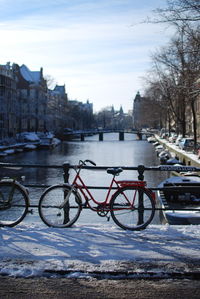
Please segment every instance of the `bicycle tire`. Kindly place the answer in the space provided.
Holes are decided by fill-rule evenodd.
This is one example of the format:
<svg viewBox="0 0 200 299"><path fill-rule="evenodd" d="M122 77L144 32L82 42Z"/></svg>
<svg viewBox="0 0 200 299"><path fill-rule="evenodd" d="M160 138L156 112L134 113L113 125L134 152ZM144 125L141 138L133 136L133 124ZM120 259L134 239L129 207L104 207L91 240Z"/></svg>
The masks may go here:
<svg viewBox="0 0 200 299"><path fill-rule="evenodd" d="M29 203L29 198L26 190L22 185L17 182L11 181L1 181L0 184L0 226L5 226L12 227L20 223L25 217L28 211Z"/></svg>
<svg viewBox="0 0 200 299"><path fill-rule="evenodd" d="M150 191L144 189L139 187L128 186L119 189L113 196L110 203L110 208L111 216L113 220L117 225L125 230L141 230L146 228L152 220L154 216L155 212L155 203ZM133 204L133 197L134 199L134 207L130 205ZM128 200L124 197L127 196Z"/></svg>
<svg viewBox="0 0 200 299"><path fill-rule="evenodd" d="M70 196L68 201L65 206L61 208L65 197L71 189L70 186L66 186L65 184L59 185L54 185L46 189L42 195L39 201L39 207L38 205L39 213L40 217L45 224L50 227L64 228L72 226L78 219L82 209L81 199L78 193L73 190Z"/></svg>

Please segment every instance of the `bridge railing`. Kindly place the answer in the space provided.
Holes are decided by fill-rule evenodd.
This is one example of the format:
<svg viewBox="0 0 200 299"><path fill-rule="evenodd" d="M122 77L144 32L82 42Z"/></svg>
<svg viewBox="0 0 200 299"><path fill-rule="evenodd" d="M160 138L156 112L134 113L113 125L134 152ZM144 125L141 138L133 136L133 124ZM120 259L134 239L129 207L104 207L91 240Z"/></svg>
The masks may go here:
<svg viewBox="0 0 200 299"><path fill-rule="evenodd" d="M124 170L131 171L138 171L138 180L144 180L144 171L165 171L170 172L174 171L179 172L200 172L200 167L186 166L181 166L183 165L177 166L166 165L156 166L149 166L149 167L142 165L136 166L117 166ZM59 169L63 169L63 179L66 184L69 181L70 169L74 169L78 165L73 165L67 162L62 165L58 165L34 164L29 164L7 163L0 163L0 168L15 169L17 170L23 168L46 168ZM156 187L147 187L153 191L179 191L186 192L189 190L199 191L200 195L200 186L180 186L160 187L162 188ZM98 171L102 170L106 171L108 168L112 168L114 165L108 166L88 166L84 165L81 169L94 170ZM23 184L27 187L40 188L46 188L50 185L41 184ZM108 189L108 186L86 186L90 189ZM184 209L185 211L190 210L200 211L200 208L196 209L190 208L192 209ZM167 210L167 208L162 208L157 207L156 210ZM184 210L182 209L175 209L178 210Z"/></svg>

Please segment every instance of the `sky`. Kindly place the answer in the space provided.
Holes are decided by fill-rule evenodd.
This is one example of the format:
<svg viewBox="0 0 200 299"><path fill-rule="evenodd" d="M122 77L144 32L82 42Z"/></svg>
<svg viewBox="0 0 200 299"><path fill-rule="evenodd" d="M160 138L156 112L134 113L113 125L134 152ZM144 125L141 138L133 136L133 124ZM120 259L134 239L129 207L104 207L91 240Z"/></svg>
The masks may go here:
<svg viewBox="0 0 200 299"><path fill-rule="evenodd" d="M112 106L117 110L122 106L125 113L132 108L134 98L138 90L142 93L144 86L143 76L147 75L151 61L151 53L167 43L169 36L164 26L142 23L147 16L151 16L154 9L161 7L165 4L165 0L47 0L43 1L39 0L30 1L24 0L0 0L0 33L1 37L0 58L0 64L6 64L7 62L16 63L20 65L24 64L32 71L38 71L42 66L44 75L48 75L54 79L54 84L65 85L69 99L84 102L88 101L93 103L94 111L98 111L105 107Z"/></svg>

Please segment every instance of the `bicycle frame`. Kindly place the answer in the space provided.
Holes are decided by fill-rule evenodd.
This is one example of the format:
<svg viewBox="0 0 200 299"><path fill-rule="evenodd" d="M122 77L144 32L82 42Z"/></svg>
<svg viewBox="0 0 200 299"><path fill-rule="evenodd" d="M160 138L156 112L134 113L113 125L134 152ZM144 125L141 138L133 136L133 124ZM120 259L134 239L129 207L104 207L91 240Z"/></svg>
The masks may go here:
<svg viewBox="0 0 200 299"><path fill-rule="evenodd" d="M89 163L95 166L97 165L92 161L88 159L84 161L80 160L78 165L72 167L75 172L75 174L72 179L72 184L67 182L49 187L42 195L39 202L39 213L42 219L48 226L57 227L71 227L78 219L82 209L89 209L97 213L98 216L102 217L106 217L109 222L110 218L121 228L127 230L137 230L144 229L153 219L155 211L155 203L153 200L153 192L146 187L146 182L138 180L117 180L116 178L123 170L123 168L117 167L111 167L106 169L107 173L112 175L108 188L100 187L96 187L96 189L106 189L105 198L94 199L95 197L89 189L93 188L86 185L80 174L82 168L89 169L86 164ZM89 217L89 213L85 212L85 216ZM69 176L69 173L67 173L66 180Z"/></svg>
<svg viewBox="0 0 200 299"><path fill-rule="evenodd" d="M80 192L83 196L85 200L86 204L91 210L96 211L97 211L97 208L92 207L89 202L90 200L97 205L100 205L104 207L109 204L112 198L117 191L124 187L136 187L145 189L146 183L145 181L130 181L128 180L118 181L115 179L115 175L114 174L110 184L106 195L105 200L100 202L96 200L84 182L80 175L81 167L78 168L80 169L75 168L76 174L74 179L73 179L71 192L75 187L75 189L80 190ZM124 193L124 196L131 206L133 206L135 199L136 193L134 196L133 201L131 204L130 201ZM116 185L117 189L110 197L110 195L114 184ZM68 201L66 197L65 202ZM70 196L70 191L69 194Z"/></svg>

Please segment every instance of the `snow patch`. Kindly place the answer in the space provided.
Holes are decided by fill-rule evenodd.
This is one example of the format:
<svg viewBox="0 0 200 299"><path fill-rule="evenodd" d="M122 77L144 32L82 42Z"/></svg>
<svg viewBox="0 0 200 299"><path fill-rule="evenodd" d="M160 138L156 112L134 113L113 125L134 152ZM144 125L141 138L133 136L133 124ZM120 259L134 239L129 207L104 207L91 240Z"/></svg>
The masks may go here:
<svg viewBox="0 0 200 299"><path fill-rule="evenodd" d="M200 272L199 248L200 240L200 226L196 225L186 226L151 225L144 230L135 232L125 231L111 225L78 225L71 228L64 229L60 229L21 224L13 228L1 228L0 259L0 274L5 275L25 277L52 275L68 275L71 277L93 275L91 274L124 275L130 274L137 275L147 275L179 272Z"/></svg>

